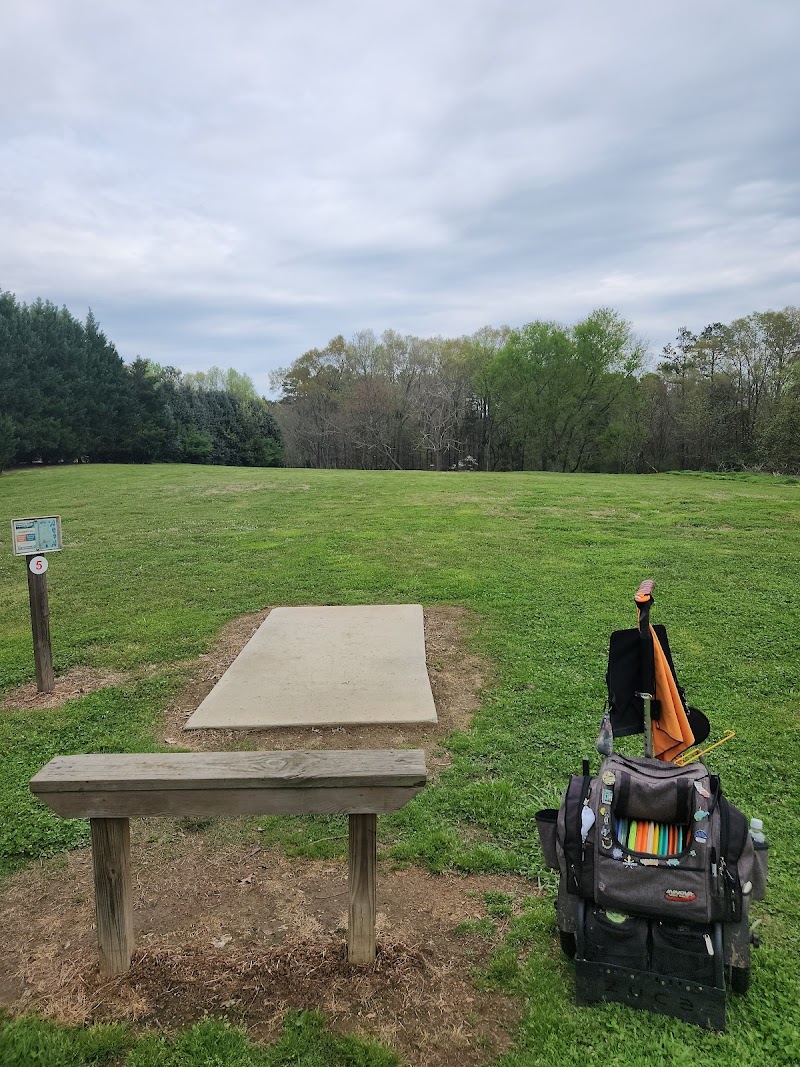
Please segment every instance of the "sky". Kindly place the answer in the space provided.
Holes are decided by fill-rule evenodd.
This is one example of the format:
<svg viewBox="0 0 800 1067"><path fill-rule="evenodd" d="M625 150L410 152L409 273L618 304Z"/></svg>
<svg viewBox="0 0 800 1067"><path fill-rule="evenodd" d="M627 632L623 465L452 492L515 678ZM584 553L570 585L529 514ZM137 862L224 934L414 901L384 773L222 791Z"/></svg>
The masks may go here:
<svg viewBox="0 0 800 1067"><path fill-rule="evenodd" d="M234 366L267 392L269 372L335 336L367 329L459 337L486 324L518 326L541 317L572 323L600 305L620 310L655 355L679 330L800 302L800 5L794 0L602 0L479 0L279 0L24 0L3 0L0 40L0 287L27 302L42 296L84 318L89 306L126 361L140 355L189 370Z"/></svg>

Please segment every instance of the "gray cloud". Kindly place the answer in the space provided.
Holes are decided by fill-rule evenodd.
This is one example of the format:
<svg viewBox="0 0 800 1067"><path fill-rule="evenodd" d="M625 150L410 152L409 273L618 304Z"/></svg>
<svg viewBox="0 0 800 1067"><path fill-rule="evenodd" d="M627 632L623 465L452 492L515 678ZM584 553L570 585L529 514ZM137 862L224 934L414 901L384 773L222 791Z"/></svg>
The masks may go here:
<svg viewBox="0 0 800 1067"><path fill-rule="evenodd" d="M137 3L39 1L5 10L0 54L0 285L29 300L41 294L83 315L89 304L126 359L138 353L194 370L215 362L248 371L265 389L268 371L335 334L365 327L458 334L489 322L519 324L538 316L572 320L602 303L618 307L657 348L678 329L800 301L800 140L797 120L799 11L794 4L680 0L660 8L633 2L560 4L431 0L380 5L365 0Z"/></svg>

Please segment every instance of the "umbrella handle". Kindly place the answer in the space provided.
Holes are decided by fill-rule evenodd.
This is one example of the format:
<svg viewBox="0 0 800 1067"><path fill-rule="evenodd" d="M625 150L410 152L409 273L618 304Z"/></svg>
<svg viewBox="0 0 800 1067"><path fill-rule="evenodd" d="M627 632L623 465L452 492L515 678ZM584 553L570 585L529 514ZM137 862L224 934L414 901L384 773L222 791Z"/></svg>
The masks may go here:
<svg viewBox="0 0 800 1067"><path fill-rule="evenodd" d="M655 583L653 579L643 580L633 598L638 605L654 601L653 592Z"/></svg>
<svg viewBox="0 0 800 1067"><path fill-rule="evenodd" d="M639 627L640 634L644 640L649 640L649 627L650 623L649 619L650 609L654 601L653 591L655 584L653 579L643 580L634 596L634 602L637 608L639 620Z"/></svg>

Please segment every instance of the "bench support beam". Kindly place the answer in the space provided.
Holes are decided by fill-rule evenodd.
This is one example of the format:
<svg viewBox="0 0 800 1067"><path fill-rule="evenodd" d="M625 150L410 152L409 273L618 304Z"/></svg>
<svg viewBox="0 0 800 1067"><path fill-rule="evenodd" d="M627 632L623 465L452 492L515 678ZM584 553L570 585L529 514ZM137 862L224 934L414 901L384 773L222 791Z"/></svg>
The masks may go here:
<svg viewBox="0 0 800 1067"><path fill-rule="evenodd" d="M375 932L376 902L377 851L376 840L377 816L373 814L350 814L349 819L349 906L348 929L348 961L353 964L370 964L374 962L376 953L376 936Z"/></svg>
<svg viewBox="0 0 800 1067"><path fill-rule="evenodd" d="M98 943L101 970L108 974L118 974L129 970L134 944L129 820L125 818L90 818Z"/></svg>

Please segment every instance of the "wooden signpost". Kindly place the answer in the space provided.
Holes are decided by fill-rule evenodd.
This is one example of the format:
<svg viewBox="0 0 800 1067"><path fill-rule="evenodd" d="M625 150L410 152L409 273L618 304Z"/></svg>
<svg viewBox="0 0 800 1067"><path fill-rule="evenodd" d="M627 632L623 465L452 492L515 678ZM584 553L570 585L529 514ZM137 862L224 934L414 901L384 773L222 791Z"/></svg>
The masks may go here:
<svg viewBox="0 0 800 1067"><path fill-rule="evenodd" d="M39 692L48 693L53 691L55 683L52 661L47 583L48 560L44 553L62 550L61 520L57 515L39 518L12 519L12 542L14 555L21 556L25 559L28 585L37 687Z"/></svg>

